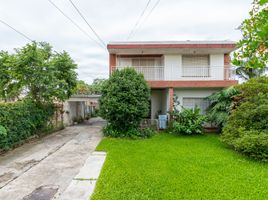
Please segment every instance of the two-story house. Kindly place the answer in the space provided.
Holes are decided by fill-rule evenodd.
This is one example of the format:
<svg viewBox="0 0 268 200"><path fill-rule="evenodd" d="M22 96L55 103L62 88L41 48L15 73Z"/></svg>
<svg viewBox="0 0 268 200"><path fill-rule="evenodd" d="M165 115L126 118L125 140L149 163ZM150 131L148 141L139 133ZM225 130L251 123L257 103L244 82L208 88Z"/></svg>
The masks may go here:
<svg viewBox="0 0 268 200"><path fill-rule="evenodd" d="M114 69L122 69L126 67L132 67L138 72L143 74L148 83L151 88L151 118L154 119L160 114L165 114L172 109L174 96L175 96L181 105L187 108L193 108L197 105L204 113L209 103L204 99L211 94L224 88L239 83L235 78L234 71L230 65L230 58L229 54L235 49L235 43L230 41L173 41L171 42L112 42L107 45L109 53L109 65L110 75Z"/></svg>

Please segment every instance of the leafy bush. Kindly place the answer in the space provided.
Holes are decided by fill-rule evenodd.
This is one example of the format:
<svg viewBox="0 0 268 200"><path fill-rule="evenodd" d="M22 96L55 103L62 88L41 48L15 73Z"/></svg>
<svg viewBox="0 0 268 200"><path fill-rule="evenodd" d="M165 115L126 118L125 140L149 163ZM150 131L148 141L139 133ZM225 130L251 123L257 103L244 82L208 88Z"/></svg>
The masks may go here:
<svg viewBox="0 0 268 200"><path fill-rule="evenodd" d="M100 99L100 115L108 121L109 126L105 128L106 135L109 135L113 137L134 136L140 136L140 131L138 130L141 120L148 115L149 109L149 103L150 91L148 86L142 74L138 74L134 69L126 68L122 70L116 70L108 80L104 82L104 86L102 88L102 95Z"/></svg>
<svg viewBox="0 0 268 200"><path fill-rule="evenodd" d="M156 134L155 130L154 130L150 128L136 128L128 129L127 131L123 132L118 130L110 124L108 124L103 130L104 135L110 137L126 137L134 139L139 138L149 138Z"/></svg>
<svg viewBox="0 0 268 200"><path fill-rule="evenodd" d="M99 114L99 109L98 108L94 108L96 109L91 113L91 117L97 117L101 114Z"/></svg>
<svg viewBox="0 0 268 200"><path fill-rule="evenodd" d="M268 98L268 77L261 77L249 81L239 86L236 87L240 89L241 94L236 98L237 102L236 109L232 111L227 123L223 130L223 133L221 137L223 141L232 147L236 150L253 158L258 159L265 161L268 161Z"/></svg>
<svg viewBox="0 0 268 200"><path fill-rule="evenodd" d="M7 142L7 133L6 129L2 126L0 124L0 147L1 147L1 143L3 147ZM0 152L1 152L1 148L0 148Z"/></svg>
<svg viewBox="0 0 268 200"><path fill-rule="evenodd" d="M7 133L6 129L2 126L0 124L0 135L5 136L7 135Z"/></svg>
<svg viewBox="0 0 268 200"><path fill-rule="evenodd" d="M252 99L267 98L268 98L268 77L266 76L261 77L253 78L246 82L242 84L235 86L236 88L239 92L240 93L233 98L234 102L234 108L244 102Z"/></svg>
<svg viewBox="0 0 268 200"><path fill-rule="evenodd" d="M243 133L239 133L244 135L241 137L235 140L233 145L236 150L243 153L244 154L256 159L259 159L264 161L268 161L268 132L254 131L249 131L243 130Z"/></svg>
<svg viewBox="0 0 268 200"><path fill-rule="evenodd" d="M52 116L54 112L54 108L52 104L41 105L28 100L12 103L1 103L0 106L0 150L6 150L22 143L23 141L36 134L41 130L46 127L48 120Z"/></svg>
<svg viewBox="0 0 268 200"><path fill-rule="evenodd" d="M239 91L234 87L232 86L230 87L214 93L208 97L206 98L209 100L210 104L207 111L208 111L207 115L208 117L208 121L209 121L213 123L217 126L222 129L226 123L230 113L231 109L232 101L232 97L233 97L238 94L239 94Z"/></svg>
<svg viewBox="0 0 268 200"><path fill-rule="evenodd" d="M222 139L223 141L233 147L238 151L243 153L251 157L260 159L264 160L268 160L268 99L260 99L258 100L254 100L248 101L243 103L232 112L226 125L223 130Z"/></svg>
<svg viewBox="0 0 268 200"><path fill-rule="evenodd" d="M107 124L103 129L104 136L115 137L122 137L124 136L122 132L119 131L114 127L110 124Z"/></svg>
<svg viewBox="0 0 268 200"><path fill-rule="evenodd" d="M141 136L145 138L149 138L153 136L153 134L154 136L156 132L154 132L156 131L150 128L143 128L145 129L140 129L141 135Z"/></svg>
<svg viewBox="0 0 268 200"><path fill-rule="evenodd" d="M170 127L170 131L175 134L191 135L194 134L202 134L203 132L203 123L207 120L206 116L200 114L200 109L196 107L195 109L188 109L182 108L182 111L180 112L175 112L172 114L173 118L173 120L171 123Z"/></svg>

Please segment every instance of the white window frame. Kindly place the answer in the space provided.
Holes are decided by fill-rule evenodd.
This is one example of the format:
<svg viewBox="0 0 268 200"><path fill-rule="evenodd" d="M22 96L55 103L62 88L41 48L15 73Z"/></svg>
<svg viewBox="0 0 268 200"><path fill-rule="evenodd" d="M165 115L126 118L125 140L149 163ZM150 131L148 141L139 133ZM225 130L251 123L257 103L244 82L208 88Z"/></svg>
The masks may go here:
<svg viewBox="0 0 268 200"><path fill-rule="evenodd" d="M202 77L204 78L209 77L211 76L210 67L210 58L209 54L199 55L188 54L184 54L183 56L182 54L182 76L185 77ZM185 62L185 59L189 59L188 62L190 63ZM208 62L204 63L202 63L206 60Z"/></svg>
<svg viewBox="0 0 268 200"><path fill-rule="evenodd" d="M160 66L158 67L162 66L162 62L163 62L161 57L138 57L134 58L131 58L131 62L132 66L141 67L152 67L156 66L156 67ZM141 61L144 61L148 63L148 61L153 61L153 65L147 65L149 64L141 65ZM137 65L133 65L133 61L135 60L138 61L139 64Z"/></svg>
<svg viewBox="0 0 268 200"><path fill-rule="evenodd" d="M201 114L205 115L206 113L206 111L209 106L209 101L205 98L207 97L183 97L182 100L182 105L185 109L186 108L194 109L196 105L199 109L200 107L200 110ZM200 103L204 105L197 105L195 102L191 107L187 106L185 106L185 101L186 99L191 100L202 100L202 103Z"/></svg>

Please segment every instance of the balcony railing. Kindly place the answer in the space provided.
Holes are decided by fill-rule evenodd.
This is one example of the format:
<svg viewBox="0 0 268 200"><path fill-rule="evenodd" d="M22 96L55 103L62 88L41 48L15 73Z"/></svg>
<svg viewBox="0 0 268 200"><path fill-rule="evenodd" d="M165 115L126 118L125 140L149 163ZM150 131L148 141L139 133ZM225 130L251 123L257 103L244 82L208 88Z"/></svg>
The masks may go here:
<svg viewBox="0 0 268 200"><path fill-rule="evenodd" d="M211 72L209 71L211 71L211 67L182 67L182 77L204 77L202 78L210 77Z"/></svg>
<svg viewBox="0 0 268 200"><path fill-rule="evenodd" d="M188 67L175 68L167 66L166 67L162 66L130 66L133 68L138 72L143 74L146 80L196 80L200 79L209 80L230 80L235 79L235 69L230 66L219 66L197 67L192 67L186 66ZM127 67L117 66L112 68L114 69L122 69Z"/></svg>
<svg viewBox="0 0 268 200"><path fill-rule="evenodd" d="M130 66L133 68L139 73L141 73L143 74L145 79L148 80L164 80L164 66ZM124 67L118 66L114 68L121 70L120 69L126 68Z"/></svg>

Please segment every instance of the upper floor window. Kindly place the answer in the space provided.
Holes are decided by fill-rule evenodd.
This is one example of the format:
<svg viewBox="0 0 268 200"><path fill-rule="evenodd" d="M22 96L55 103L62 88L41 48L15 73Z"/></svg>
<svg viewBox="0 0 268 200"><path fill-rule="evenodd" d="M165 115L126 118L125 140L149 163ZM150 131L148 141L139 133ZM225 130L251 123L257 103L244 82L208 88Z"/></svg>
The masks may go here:
<svg viewBox="0 0 268 200"><path fill-rule="evenodd" d="M161 58L133 58L132 61L132 66L161 66L162 62L161 63Z"/></svg>
<svg viewBox="0 0 268 200"><path fill-rule="evenodd" d="M152 66L152 67L156 66L158 67L163 66L163 58L161 57L118 57L117 60L117 65L121 67L147 67Z"/></svg>
<svg viewBox="0 0 268 200"><path fill-rule="evenodd" d="M182 73L183 77L209 77L210 75L209 59L209 55L183 55L182 58Z"/></svg>

